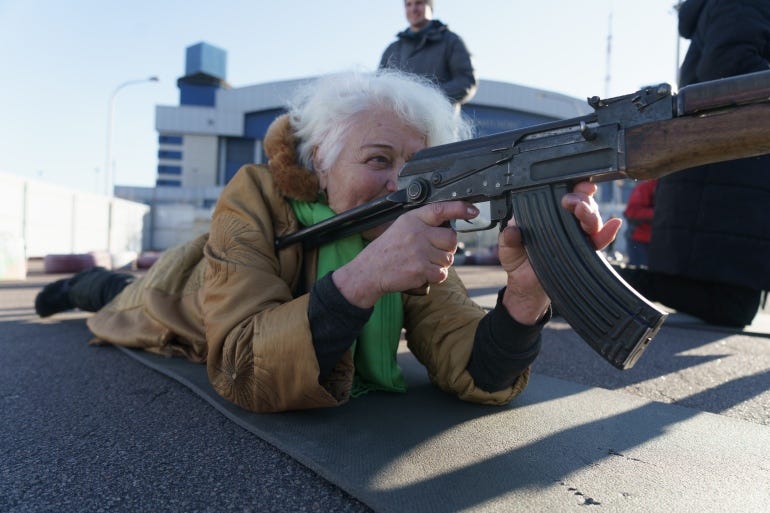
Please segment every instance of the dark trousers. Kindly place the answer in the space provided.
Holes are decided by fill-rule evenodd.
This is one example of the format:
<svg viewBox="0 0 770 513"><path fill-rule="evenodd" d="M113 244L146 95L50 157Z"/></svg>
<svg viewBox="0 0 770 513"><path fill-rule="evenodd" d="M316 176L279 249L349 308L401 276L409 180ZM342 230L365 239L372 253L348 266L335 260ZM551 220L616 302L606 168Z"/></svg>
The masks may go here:
<svg viewBox="0 0 770 513"><path fill-rule="evenodd" d="M627 245L628 261L629 265L647 267L648 265L648 252L649 244L641 242L635 241L629 239Z"/></svg>
<svg viewBox="0 0 770 513"><path fill-rule="evenodd" d="M69 291L69 297L75 307L85 311L96 312L108 303L116 296L130 283L135 279L133 275L109 271L103 268L98 267L79 273L73 277L71 287Z"/></svg>
<svg viewBox="0 0 770 513"><path fill-rule="evenodd" d="M676 310L699 318L710 324L741 328L752 323L760 306L762 291L746 287L692 279L683 277L652 272L645 269L629 267L622 268L616 267L615 269L623 279L649 300L658 302Z"/></svg>

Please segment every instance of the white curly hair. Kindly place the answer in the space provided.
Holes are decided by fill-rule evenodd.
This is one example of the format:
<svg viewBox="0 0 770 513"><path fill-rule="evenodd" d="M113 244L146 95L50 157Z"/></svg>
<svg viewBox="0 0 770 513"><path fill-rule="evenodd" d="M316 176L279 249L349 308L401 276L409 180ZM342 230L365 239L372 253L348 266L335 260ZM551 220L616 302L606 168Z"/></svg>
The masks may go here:
<svg viewBox="0 0 770 513"><path fill-rule="evenodd" d="M313 152L323 168L327 168L334 163L344 145L344 141L353 119L358 113L372 109L384 109L394 112L403 122L426 136L426 146L435 146L469 138L473 135L472 125L450 102L439 88L423 77L391 69L381 69L375 72L365 72L351 71L324 76L298 89L293 99L289 104L289 118L298 140L298 158L301 165L313 171Z"/></svg>

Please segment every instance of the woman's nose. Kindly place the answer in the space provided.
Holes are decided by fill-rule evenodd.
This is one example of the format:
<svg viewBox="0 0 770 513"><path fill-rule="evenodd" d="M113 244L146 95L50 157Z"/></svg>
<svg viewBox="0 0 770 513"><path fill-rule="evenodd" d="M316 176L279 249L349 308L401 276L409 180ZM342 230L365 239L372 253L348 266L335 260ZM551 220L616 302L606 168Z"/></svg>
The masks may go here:
<svg viewBox="0 0 770 513"><path fill-rule="evenodd" d="M386 189L390 192L394 192L398 190L398 174L400 167L398 169L394 169L388 176L386 183Z"/></svg>

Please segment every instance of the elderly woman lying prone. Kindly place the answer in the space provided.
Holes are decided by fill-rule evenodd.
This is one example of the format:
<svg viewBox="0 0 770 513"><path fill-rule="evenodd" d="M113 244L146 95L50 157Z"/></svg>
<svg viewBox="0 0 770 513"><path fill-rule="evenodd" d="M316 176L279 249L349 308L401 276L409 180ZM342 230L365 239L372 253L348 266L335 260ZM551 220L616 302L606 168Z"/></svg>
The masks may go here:
<svg viewBox="0 0 770 513"><path fill-rule="evenodd" d="M390 70L372 74L348 73L325 77L300 92L286 114L271 124L264 141L268 165L244 165L229 182L218 199L209 234L166 252L141 279L96 268L46 286L36 298L36 310L42 317L73 308L96 312L86 322L99 341L160 353L180 355L207 365L209 380L218 393L245 409L266 412L335 406L372 391L404 392L406 387L395 357L403 327L409 348L439 388L465 401L503 405L523 390L540 347L541 328L550 319L550 303L527 259L518 230L511 222L499 235L499 256L507 285L499 293L497 306L489 313L472 302L452 266L458 236L445 222L455 219L472 219L479 214L473 205L458 201L435 204L411 210L389 224L306 252L299 243L276 251L275 239L396 190L398 170L417 150L470 137L470 128L440 91L422 79ZM564 207L573 213L598 249L615 238L620 220L603 223L593 199L594 185L582 182L561 200ZM420 296L403 293L430 284L430 294Z"/></svg>

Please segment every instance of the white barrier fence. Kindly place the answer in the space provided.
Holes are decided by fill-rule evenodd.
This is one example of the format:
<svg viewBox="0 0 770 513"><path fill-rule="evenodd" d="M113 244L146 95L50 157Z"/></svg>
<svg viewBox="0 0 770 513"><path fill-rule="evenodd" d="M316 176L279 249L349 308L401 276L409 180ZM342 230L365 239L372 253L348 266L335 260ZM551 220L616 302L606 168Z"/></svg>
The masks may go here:
<svg viewBox="0 0 770 513"><path fill-rule="evenodd" d="M50 254L77 254L93 252L107 252L112 256L113 267L119 267L142 251L142 234L145 217L149 215L150 207L143 204L110 197L91 194L38 181L21 178L10 174L0 173L0 279L3 275L3 269L12 266L9 261L18 251L19 243L23 247L25 258L43 257Z"/></svg>

